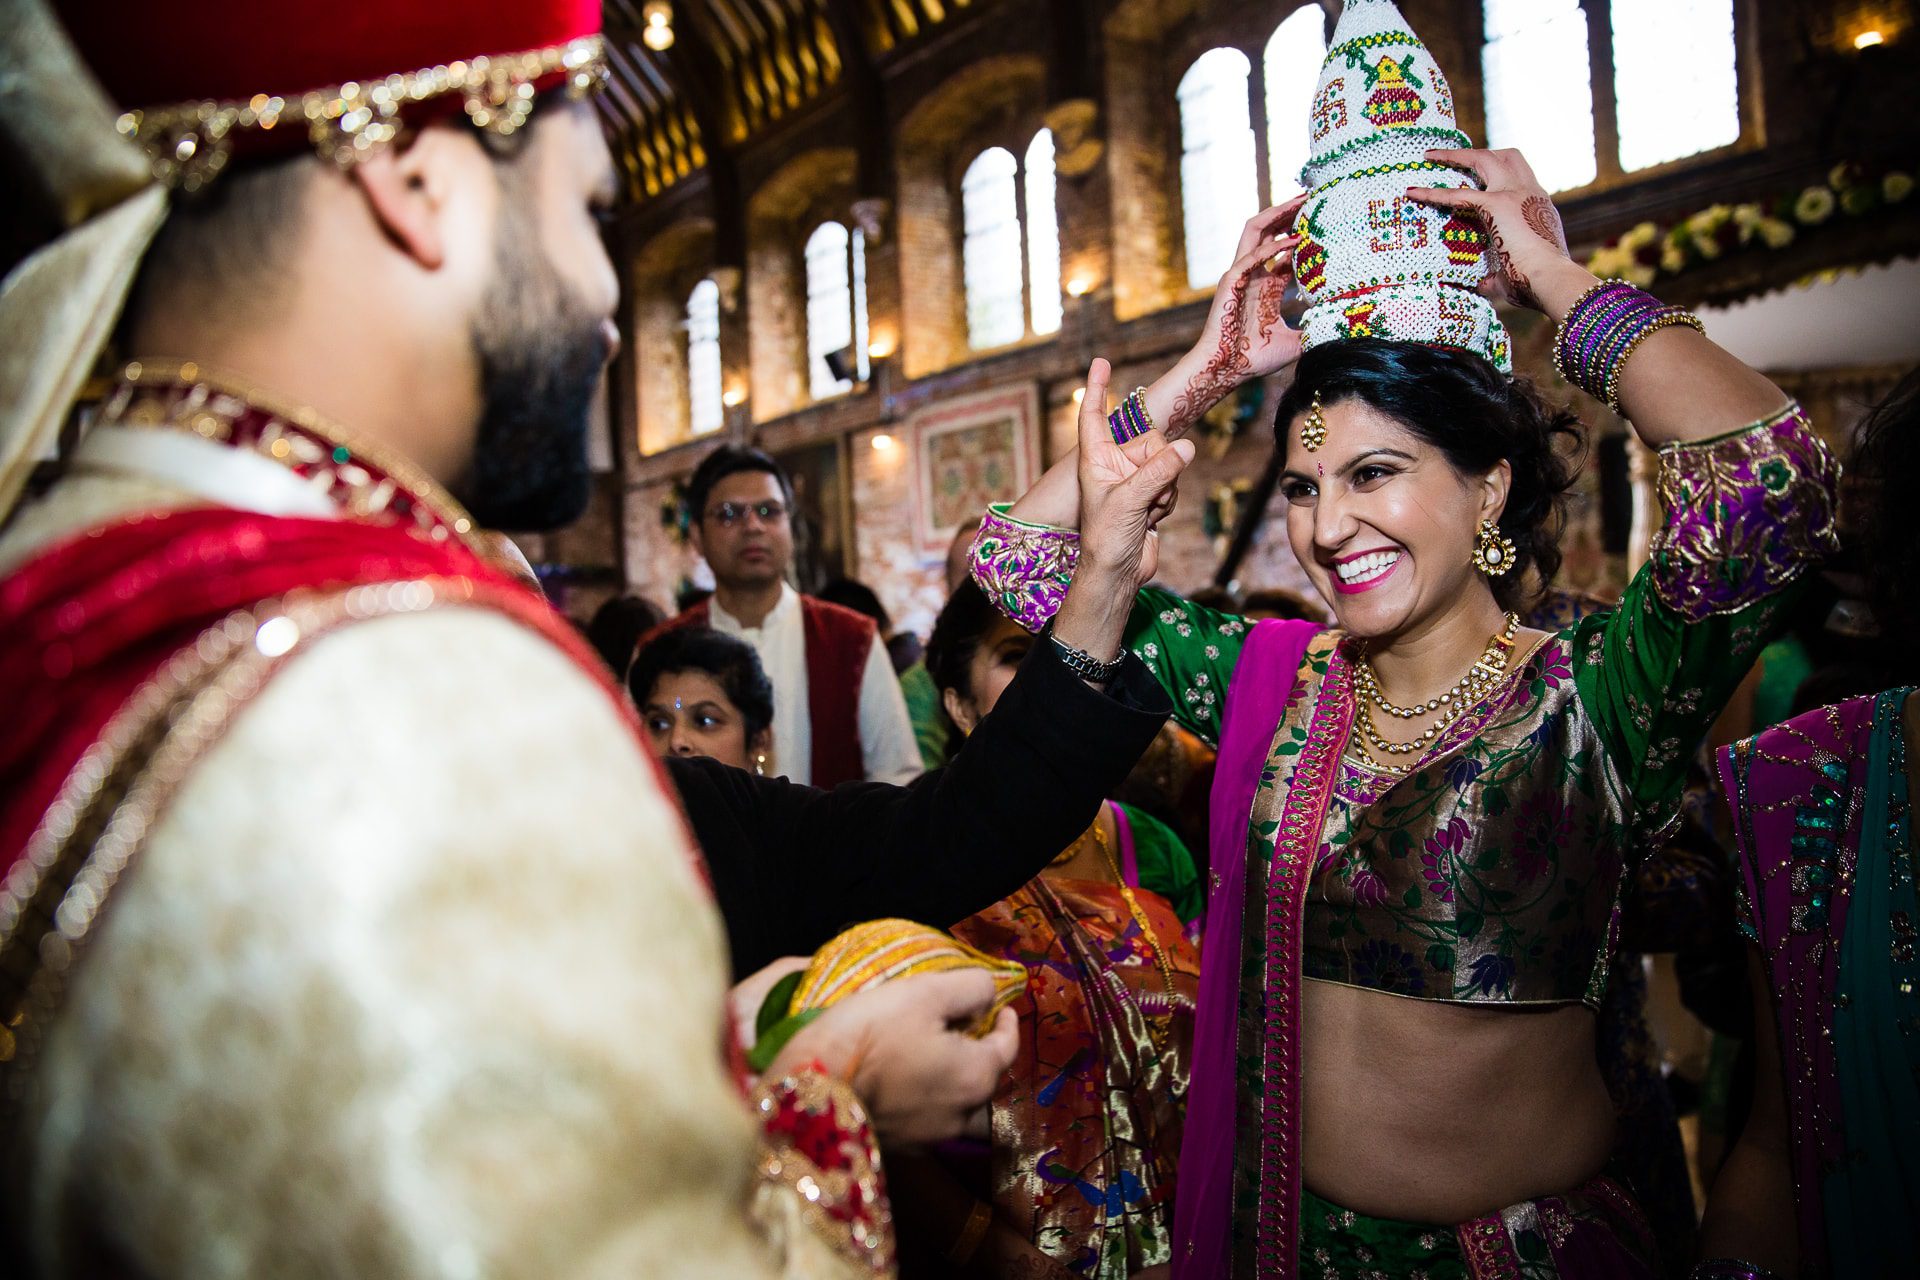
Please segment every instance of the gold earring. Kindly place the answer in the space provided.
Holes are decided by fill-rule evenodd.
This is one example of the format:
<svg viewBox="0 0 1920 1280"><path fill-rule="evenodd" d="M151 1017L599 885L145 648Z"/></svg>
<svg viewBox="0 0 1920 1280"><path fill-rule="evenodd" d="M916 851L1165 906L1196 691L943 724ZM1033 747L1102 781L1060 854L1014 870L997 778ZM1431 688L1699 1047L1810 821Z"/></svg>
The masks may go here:
<svg viewBox="0 0 1920 1280"><path fill-rule="evenodd" d="M1513 568L1517 558L1517 548L1514 542L1503 534L1492 520L1483 520L1479 527L1474 551L1471 558L1473 566L1489 577L1496 578L1505 574Z"/></svg>
<svg viewBox="0 0 1920 1280"><path fill-rule="evenodd" d="M1301 430L1301 441L1307 452L1314 452L1324 444L1327 431L1319 393L1316 392Z"/></svg>
<svg viewBox="0 0 1920 1280"><path fill-rule="evenodd" d="M765 771L766 757L765 753L758 753L755 758L755 772L757 776L765 777Z"/></svg>

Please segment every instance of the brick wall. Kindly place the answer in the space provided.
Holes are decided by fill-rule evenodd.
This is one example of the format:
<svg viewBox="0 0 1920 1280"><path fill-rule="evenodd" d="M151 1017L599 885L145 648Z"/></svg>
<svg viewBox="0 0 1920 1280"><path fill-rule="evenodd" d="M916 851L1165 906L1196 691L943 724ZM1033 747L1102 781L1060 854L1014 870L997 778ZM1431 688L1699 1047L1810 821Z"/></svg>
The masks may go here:
<svg viewBox="0 0 1920 1280"><path fill-rule="evenodd" d="M1195 55L1217 43L1255 51L1296 4L1238 0L1090 0L1090 43L1061 38L1026 0L958 9L939 32L879 66L884 110L855 118L845 104L823 103L737 153L745 275L740 315L728 318L726 359L751 392L751 404L729 418L729 433L777 451L848 436L856 566L903 624L924 630L939 602L941 567L912 551L907 523L911 444L901 424L926 403L1014 382L1041 387L1051 459L1073 440L1073 394L1093 354L1114 359L1116 388L1152 380L1192 341L1205 312L1185 288L1173 85ZM1890 104L1909 92L1920 33L1912 1L1742 0L1766 145L1567 202L1576 235L1608 237L1643 217L1786 189L1840 159L1911 148L1912 125ZM1102 155L1093 172L1059 180L1063 276L1086 278L1088 296L1068 299L1059 337L981 356L967 349L958 237L957 175L971 155L993 143L1019 148L1052 113L1091 92ZM614 398L627 422L625 568L635 586L663 600L698 561L659 530L659 503L669 479L689 473L702 449L684 445L685 393L680 331L688 272L712 260L716 212L700 179L638 212L628 378L636 405ZM826 201L843 217L854 197L881 197L890 207L882 237L868 249L870 328L881 358L868 391L812 405L804 385L804 294L798 247ZM1161 580L1187 590L1211 580L1222 547L1201 528L1210 491L1260 474L1271 447L1271 425L1259 421L1229 447L1204 447L1163 534ZM1403 0L1408 15L1449 70L1464 124L1479 133L1478 0ZM1619 585L1627 562L1600 549L1597 472L1588 469L1566 540L1568 583L1603 590ZM1546 356L1550 327L1513 316L1517 367L1578 409L1599 435L1624 431L1622 422L1560 384ZM1283 536L1284 509L1276 499L1238 577L1243 588L1305 586ZM1871 20L1893 41L1881 54L1854 55L1851 37ZM855 142L885 137L888 164L852 171ZM1097 90L1063 63L1091 58ZM1834 263L1792 260L1794 275ZM892 450L871 447L880 433L895 440ZM832 164L806 157L834 151Z"/></svg>

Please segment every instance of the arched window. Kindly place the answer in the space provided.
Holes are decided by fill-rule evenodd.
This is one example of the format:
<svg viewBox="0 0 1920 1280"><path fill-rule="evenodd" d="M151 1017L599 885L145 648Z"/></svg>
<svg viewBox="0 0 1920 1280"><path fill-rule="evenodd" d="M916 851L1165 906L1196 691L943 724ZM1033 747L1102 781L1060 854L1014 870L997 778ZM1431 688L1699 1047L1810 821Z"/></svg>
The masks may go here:
<svg viewBox="0 0 1920 1280"><path fill-rule="evenodd" d="M1739 140L1740 127L1733 0L1610 0L1620 168L1629 172L1731 144Z"/></svg>
<svg viewBox="0 0 1920 1280"><path fill-rule="evenodd" d="M1042 129L1034 136L1025 154L1024 192L1025 201L1030 328L1035 335L1057 334L1062 320L1060 252L1055 195L1055 147L1050 129Z"/></svg>
<svg viewBox="0 0 1920 1280"><path fill-rule="evenodd" d="M1215 48L1197 59L1180 81L1177 93L1182 135L1181 177L1189 285L1195 288L1211 288L1231 264L1241 225L1257 211L1255 143L1251 126L1248 85L1251 67L1245 55L1232 48Z"/></svg>
<svg viewBox="0 0 1920 1280"><path fill-rule="evenodd" d="M963 264L969 343L976 350L1018 342L1025 334L1022 288L1022 236L1019 222L1016 175L1019 166L1011 152L995 146L982 152L966 170L962 183L963 227Z"/></svg>
<svg viewBox="0 0 1920 1280"><path fill-rule="evenodd" d="M691 433L698 435L718 430L724 421L720 340L720 299L718 286L710 277L696 284L689 297L687 309L688 406Z"/></svg>
<svg viewBox="0 0 1920 1280"><path fill-rule="evenodd" d="M837 376L827 363L827 356L850 349L851 363L847 366L862 383L869 377L866 343L865 268L863 234L831 220L820 225L808 239L805 249L807 305L807 344L810 391L815 400L850 390L854 380Z"/></svg>
<svg viewBox="0 0 1920 1280"><path fill-rule="evenodd" d="M1315 88L1326 52L1324 14L1317 4L1308 4L1296 10L1276 28L1265 47L1263 63L1271 193L1268 204L1277 204L1300 191L1299 175L1310 155L1309 117Z"/></svg>
<svg viewBox="0 0 1920 1280"><path fill-rule="evenodd" d="M1486 43L1482 51L1489 147L1516 147L1525 152L1543 186L1552 192L1588 185L1597 177L1596 152L1587 21L1579 0L1483 0Z"/></svg>
<svg viewBox="0 0 1920 1280"><path fill-rule="evenodd" d="M1014 344L1030 334L1040 337L1058 332L1061 322L1059 238L1055 202L1054 144L1050 130L1042 129L1033 137L1020 160L1003 147L984 150L967 169L962 179L963 263L969 345L977 350Z"/></svg>

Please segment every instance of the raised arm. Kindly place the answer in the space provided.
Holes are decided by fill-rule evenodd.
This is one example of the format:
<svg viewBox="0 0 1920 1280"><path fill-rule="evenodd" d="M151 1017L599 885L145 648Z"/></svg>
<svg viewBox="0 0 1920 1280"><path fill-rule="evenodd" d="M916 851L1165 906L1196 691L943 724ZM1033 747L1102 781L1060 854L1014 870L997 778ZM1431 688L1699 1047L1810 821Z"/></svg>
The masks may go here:
<svg viewBox="0 0 1920 1280"><path fill-rule="evenodd" d="M728 930L737 978L783 955L810 953L852 921L901 916L945 928L1014 891L1084 829L1150 743L1171 709L1166 697L1136 661L1128 664L1107 692L1092 688L1068 670L1051 644L1032 648L1013 681L952 761L904 787L859 782L828 791L762 778L706 760L668 761L709 864Z"/></svg>
<svg viewBox="0 0 1920 1280"><path fill-rule="evenodd" d="M1468 170L1481 180L1486 190L1411 187L1409 194L1425 203L1476 212L1487 227L1495 268L1481 290L1497 301L1529 307L1559 323L1601 281L1570 257L1560 216L1523 155L1516 150L1430 150L1427 158ZM1789 398L1772 382L1690 327L1674 325L1649 334L1636 346L1621 371L1616 402L1642 441L1653 448L1711 439L1777 414Z"/></svg>
<svg viewBox="0 0 1920 1280"><path fill-rule="evenodd" d="M1170 369L1143 389L1146 414L1155 429L1125 446L1102 443L1137 464L1187 432L1211 408L1244 383L1277 372L1299 358L1300 335L1282 320L1281 304L1292 275L1291 254L1298 237L1285 233L1305 196L1259 212L1244 225L1234 263L1218 282L1207 321L1193 347ZM1069 529L1078 528L1080 448L1063 455L1010 510L1011 516L1026 523ZM1106 410L1104 382L1098 399L1090 386L1082 403L1083 417L1090 402L1103 422Z"/></svg>

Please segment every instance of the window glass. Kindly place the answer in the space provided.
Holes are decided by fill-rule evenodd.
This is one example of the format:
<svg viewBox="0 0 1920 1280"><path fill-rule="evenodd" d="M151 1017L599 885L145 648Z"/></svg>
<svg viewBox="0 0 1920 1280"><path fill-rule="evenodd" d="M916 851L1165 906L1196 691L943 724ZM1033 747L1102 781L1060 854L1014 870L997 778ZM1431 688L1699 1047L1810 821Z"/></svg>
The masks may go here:
<svg viewBox="0 0 1920 1280"><path fill-rule="evenodd" d="M830 221L821 224L808 239L805 249L807 347L810 391L815 400L850 390L851 380L836 377L827 364L827 356L848 347L853 341L852 325L853 311L849 272L850 239L846 226Z"/></svg>
<svg viewBox="0 0 1920 1280"><path fill-rule="evenodd" d="M963 269L970 346L978 350L1018 342L1025 334L1022 277L1022 239L1016 199L1017 162L1011 152L997 146L981 153L967 169L962 181Z"/></svg>
<svg viewBox="0 0 1920 1280"><path fill-rule="evenodd" d="M1043 129L1036 134L1026 151L1024 180L1031 331L1038 336L1056 333L1062 324L1061 271L1055 192L1054 144L1050 129Z"/></svg>
<svg viewBox="0 0 1920 1280"><path fill-rule="evenodd" d="M720 337L719 287L712 279L704 279L695 286L690 296L687 309L689 413L691 431L697 435L717 431L724 423Z"/></svg>
<svg viewBox="0 0 1920 1280"><path fill-rule="evenodd" d="M1733 0L1611 0L1615 93L1622 169L1629 172L1735 143L1740 133Z"/></svg>
<svg viewBox="0 0 1920 1280"><path fill-rule="evenodd" d="M1593 182L1597 172L1587 20L1578 0L1483 0L1486 42L1482 52L1489 148L1520 148L1547 191L1569 190Z"/></svg>
<svg viewBox="0 0 1920 1280"><path fill-rule="evenodd" d="M1296 10L1276 28L1266 46L1263 59L1271 189L1268 204L1278 204L1301 190L1299 175L1310 155L1310 116L1312 100L1326 52L1323 11L1315 4L1308 4Z"/></svg>
<svg viewBox="0 0 1920 1280"><path fill-rule="evenodd" d="M1241 226L1257 211L1255 144L1251 126L1248 83L1251 67L1245 55L1232 48L1216 48L1200 56L1182 78L1177 93L1182 139L1181 180L1189 286L1210 289L1231 265Z"/></svg>

